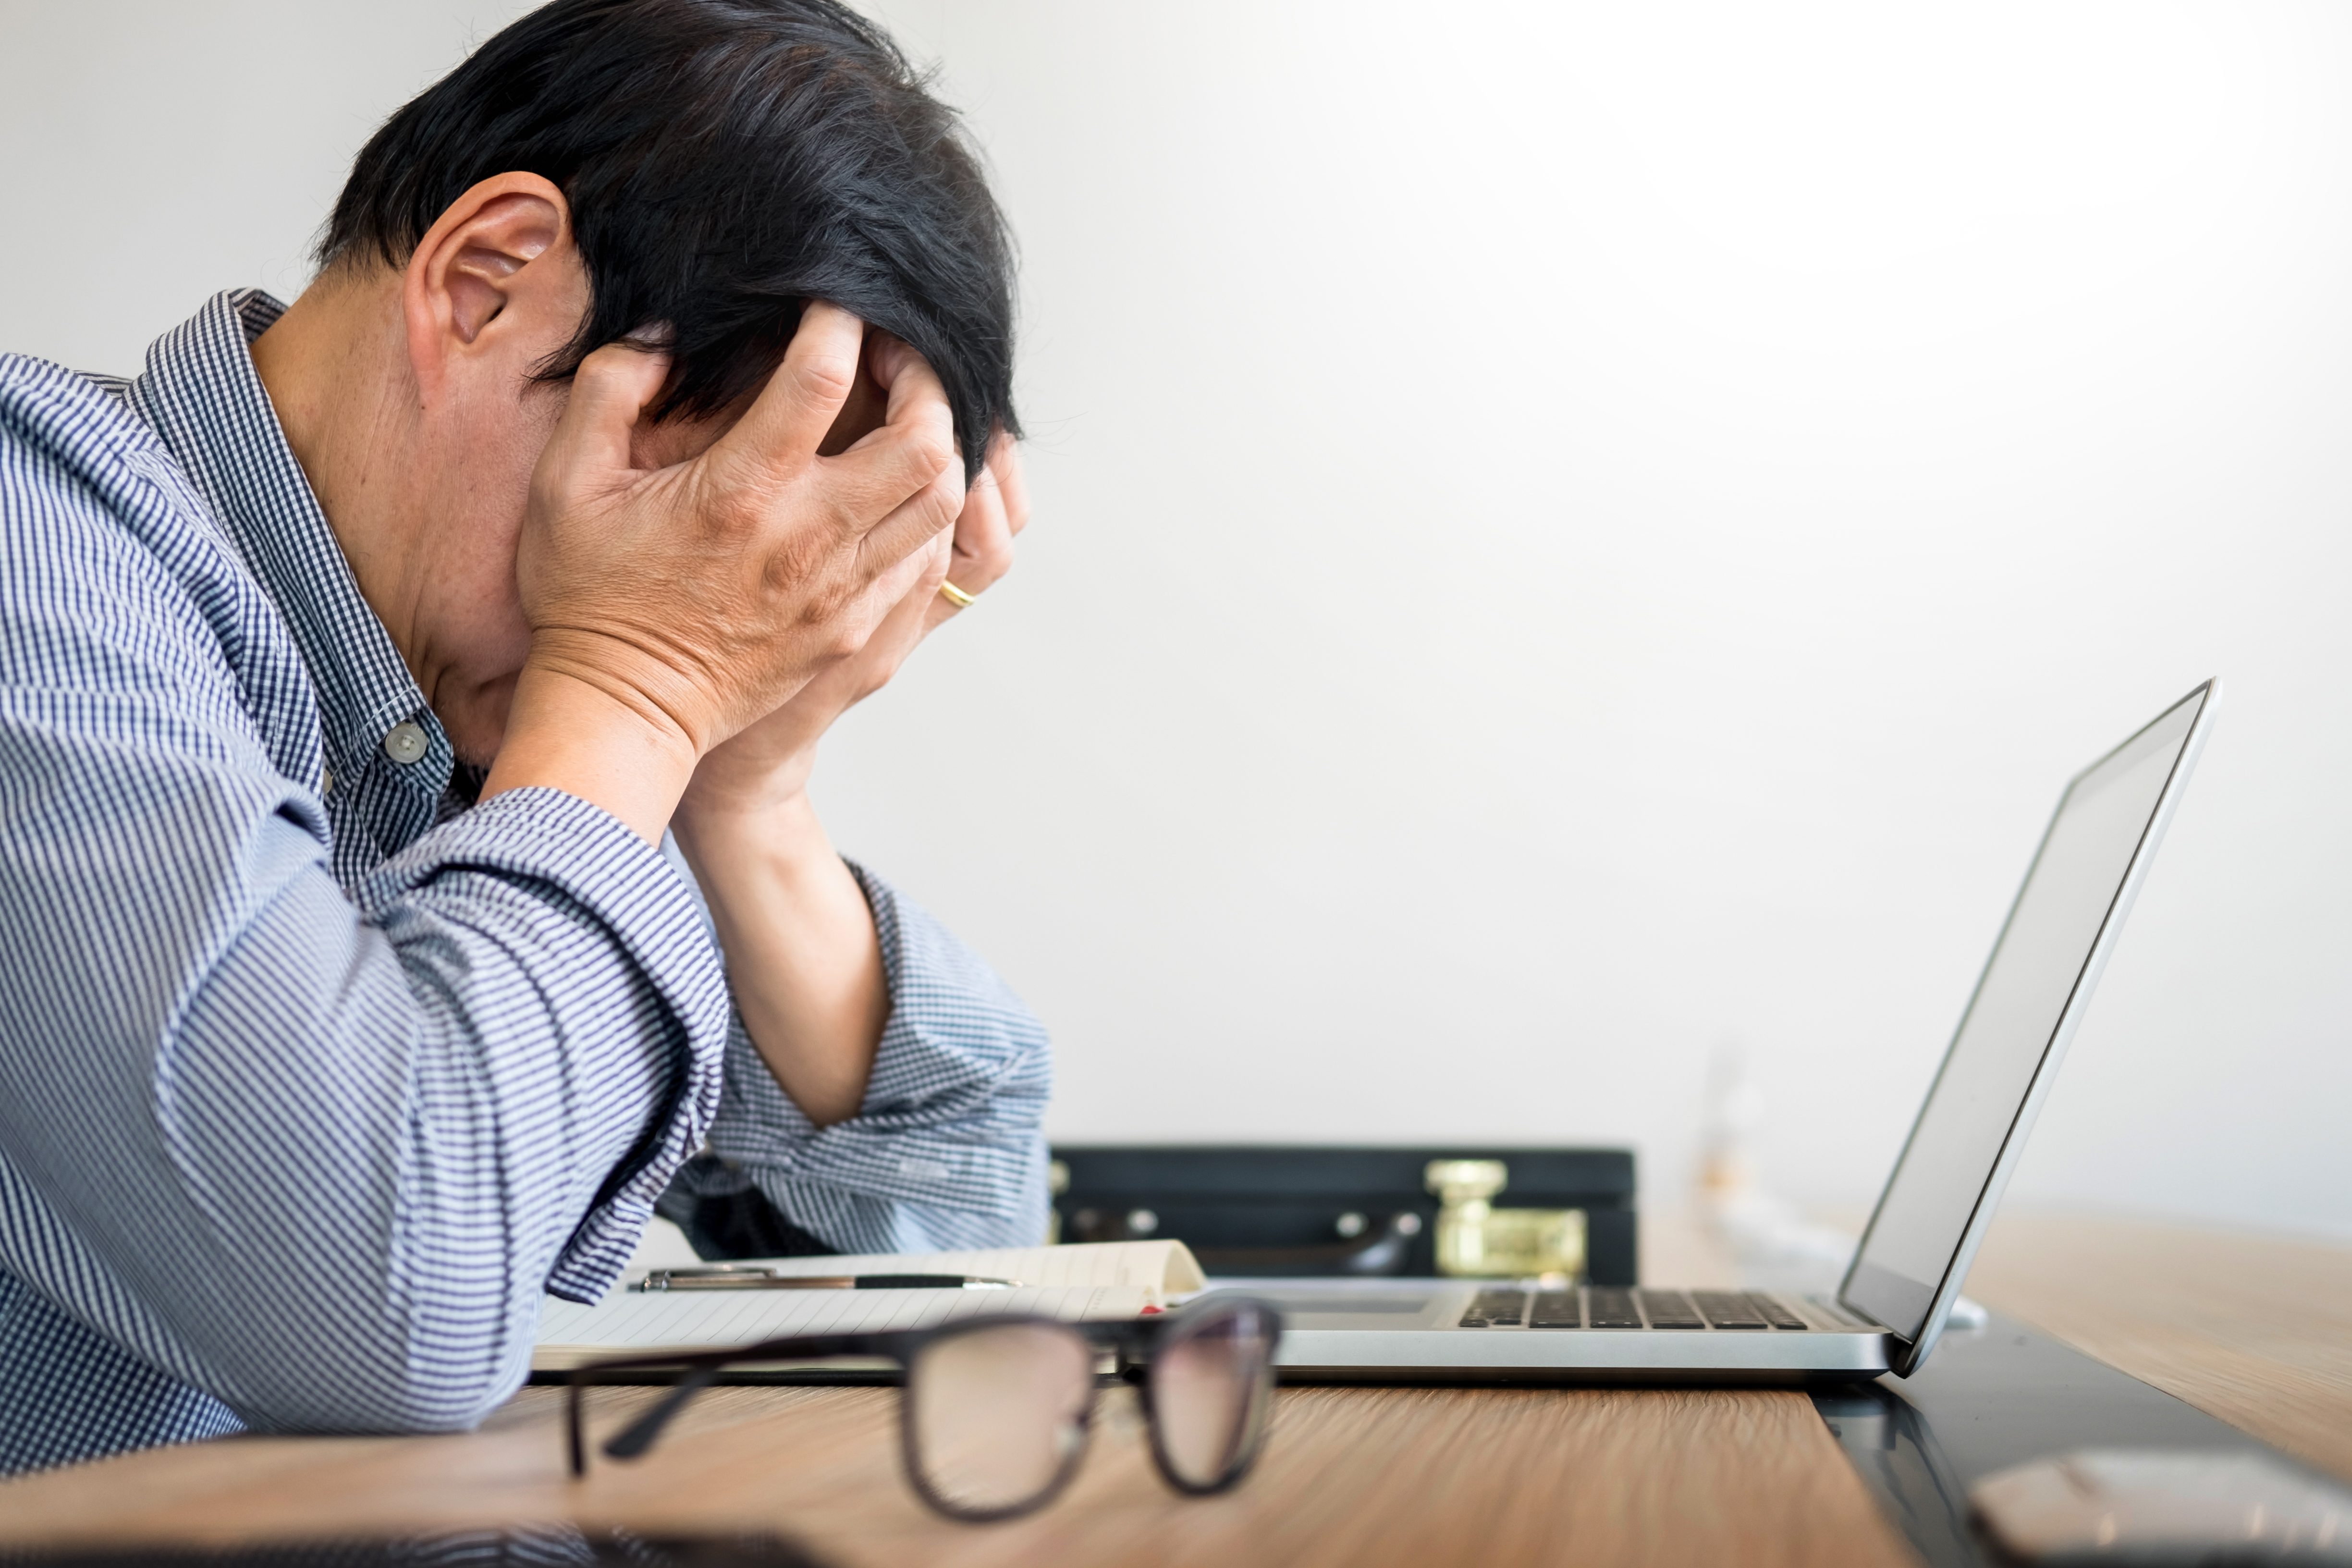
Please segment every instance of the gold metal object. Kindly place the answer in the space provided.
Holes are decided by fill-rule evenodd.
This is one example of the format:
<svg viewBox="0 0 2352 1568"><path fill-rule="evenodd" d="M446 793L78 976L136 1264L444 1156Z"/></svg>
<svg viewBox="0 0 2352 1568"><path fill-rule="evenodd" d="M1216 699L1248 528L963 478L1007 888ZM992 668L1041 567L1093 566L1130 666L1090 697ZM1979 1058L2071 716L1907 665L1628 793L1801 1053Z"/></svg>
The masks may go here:
<svg viewBox="0 0 2352 1568"><path fill-rule="evenodd" d="M1047 1182L1049 1194L1057 1199L1066 1193L1070 1184L1071 1173L1068 1165L1061 1160L1051 1160L1048 1166ZM1048 1205L1046 1246L1059 1245L1062 1238L1062 1218L1058 1206Z"/></svg>
<svg viewBox="0 0 2352 1568"><path fill-rule="evenodd" d="M976 602L977 595L964 591L950 582L942 580L938 592L958 609L968 608Z"/></svg>
<svg viewBox="0 0 2352 1568"><path fill-rule="evenodd" d="M1433 1160L1424 1167L1424 1185L1442 1201L1433 1246L1439 1273L1456 1278L1537 1278L1571 1283L1585 1272L1587 1216L1581 1209L1514 1209L1495 1207L1491 1200L1507 1186L1508 1168L1501 1160Z"/></svg>

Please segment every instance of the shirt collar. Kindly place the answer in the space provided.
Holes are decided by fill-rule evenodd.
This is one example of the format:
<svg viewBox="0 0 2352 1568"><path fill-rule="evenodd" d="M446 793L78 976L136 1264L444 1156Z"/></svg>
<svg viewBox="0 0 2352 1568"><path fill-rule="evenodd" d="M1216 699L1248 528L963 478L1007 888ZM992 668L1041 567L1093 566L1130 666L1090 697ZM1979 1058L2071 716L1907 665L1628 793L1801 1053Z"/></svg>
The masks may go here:
<svg viewBox="0 0 2352 1568"><path fill-rule="evenodd" d="M287 307L261 289L217 293L197 314L154 342L131 388L131 404L150 423L226 527L241 556L276 604L299 647L317 693L329 763L339 779L363 774L394 726L412 721L423 729L429 743L424 757L395 771L404 783L437 797L449 781L451 746L383 624L362 597L327 520L288 442L249 353L249 344L281 316Z"/></svg>

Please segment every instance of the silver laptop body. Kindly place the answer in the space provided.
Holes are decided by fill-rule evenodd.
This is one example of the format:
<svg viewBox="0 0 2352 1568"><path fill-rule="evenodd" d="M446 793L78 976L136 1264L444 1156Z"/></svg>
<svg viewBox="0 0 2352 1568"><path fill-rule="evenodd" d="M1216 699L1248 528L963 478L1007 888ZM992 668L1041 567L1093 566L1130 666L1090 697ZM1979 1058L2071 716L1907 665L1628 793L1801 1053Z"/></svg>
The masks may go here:
<svg viewBox="0 0 2352 1568"><path fill-rule="evenodd" d="M1910 1373L1931 1352L2201 748L2221 695L2219 680L2202 685L2069 782L1842 1286L1832 1297L1731 1291L1564 1289L1504 1281L1297 1281L1276 1287L1232 1281L1282 1305L1287 1325L1278 1357L1286 1381L1505 1381L1657 1383L1805 1382Z"/></svg>

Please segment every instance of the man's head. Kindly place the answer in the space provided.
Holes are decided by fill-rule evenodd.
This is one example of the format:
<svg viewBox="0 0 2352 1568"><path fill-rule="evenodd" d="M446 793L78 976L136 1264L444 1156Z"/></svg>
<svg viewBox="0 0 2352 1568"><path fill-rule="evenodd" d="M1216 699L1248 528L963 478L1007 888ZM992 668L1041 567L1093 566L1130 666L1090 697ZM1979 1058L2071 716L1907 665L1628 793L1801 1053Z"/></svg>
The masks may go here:
<svg viewBox="0 0 2352 1568"><path fill-rule="evenodd" d="M513 589L513 551L534 462L563 406L568 375L590 352L618 340L666 345L674 367L639 436L645 463L676 461L715 440L779 363L807 300L829 300L916 348L945 384L967 473L976 475L993 431L1018 432L1011 400L1013 321L1010 246L1001 216L954 120L884 34L834 0L559 0L513 24L385 123L360 154L320 242L321 279L255 350L257 363L357 574L464 755L494 752L512 678L529 647ZM835 435L845 443L875 417L876 399L855 398Z"/></svg>
<svg viewBox="0 0 2352 1568"><path fill-rule="evenodd" d="M992 426L1013 430L1011 253L1002 218L954 121L882 31L833 0L557 0L497 34L457 70L397 112L361 152L320 243L321 263L404 265L437 219L477 183L509 171L538 174L563 192L592 298L576 331L542 373L559 378L602 344L666 327L677 370L654 417L716 416L755 390L780 359L806 300L832 300L912 345L940 374L954 410L968 475L975 475Z"/></svg>

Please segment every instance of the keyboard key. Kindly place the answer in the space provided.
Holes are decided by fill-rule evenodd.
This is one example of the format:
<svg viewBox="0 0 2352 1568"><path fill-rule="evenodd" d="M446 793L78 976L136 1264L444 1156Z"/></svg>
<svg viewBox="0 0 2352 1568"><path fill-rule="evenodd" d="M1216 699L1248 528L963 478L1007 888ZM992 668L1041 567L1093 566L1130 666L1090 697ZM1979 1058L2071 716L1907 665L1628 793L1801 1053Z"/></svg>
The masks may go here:
<svg viewBox="0 0 2352 1568"><path fill-rule="evenodd" d="M1655 1330L1703 1330L1706 1326L1705 1321L1682 1292L1645 1289L1636 1293L1652 1328Z"/></svg>
<svg viewBox="0 0 2352 1568"><path fill-rule="evenodd" d="M1631 1290L1620 1289L1594 1289L1588 1291L1589 1324L1593 1329L1642 1329L1644 1325Z"/></svg>
<svg viewBox="0 0 2352 1568"><path fill-rule="evenodd" d="M1769 1295L1757 1294L1751 1298L1759 1311L1774 1330L1807 1331L1811 1327L1803 1318Z"/></svg>
<svg viewBox="0 0 2352 1568"><path fill-rule="evenodd" d="M1523 1291L1513 1290L1482 1290L1475 1297L1466 1312L1464 1326L1517 1326L1523 1321L1526 1296ZM1485 1319L1485 1322L1474 1325L1468 1321L1472 1318Z"/></svg>
<svg viewBox="0 0 2352 1568"><path fill-rule="evenodd" d="M1764 1331L1770 1326L1751 1296L1741 1292L1716 1291L1692 1292L1693 1302L1717 1330Z"/></svg>
<svg viewBox="0 0 2352 1568"><path fill-rule="evenodd" d="M1582 1322L1579 1296L1574 1291L1542 1291L1535 1297L1528 1326L1535 1329L1552 1328L1581 1328Z"/></svg>

